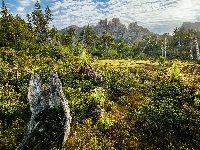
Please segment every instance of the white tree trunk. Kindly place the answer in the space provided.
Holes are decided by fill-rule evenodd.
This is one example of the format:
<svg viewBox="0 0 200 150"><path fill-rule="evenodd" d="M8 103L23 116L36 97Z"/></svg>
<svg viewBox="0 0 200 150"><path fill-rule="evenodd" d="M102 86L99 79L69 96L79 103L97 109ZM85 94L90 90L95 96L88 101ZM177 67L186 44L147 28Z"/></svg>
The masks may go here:
<svg viewBox="0 0 200 150"><path fill-rule="evenodd" d="M198 42L196 37L194 41L196 45L197 60L200 61L200 55Z"/></svg>
<svg viewBox="0 0 200 150"><path fill-rule="evenodd" d="M166 58L167 57L166 52L166 48L167 48L166 44L167 44L166 40L166 36L164 40L164 45L161 46L162 54L162 56Z"/></svg>
<svg viewBox="0 0 200 150"><path fill-rule="evenodd" d="M75 46L75 38L73 34L72 36L72 47L74 50Z"/></svg>
<svg viewBox="0 0 200 150"><path fill-rule="evenodd" d="M167 45L166 47L167 41L166 43L166 38L165 36L164 47L164 57L166 58L167 57L166 55L166 51Z"/></svg>
<svg viewBox="0 0 200 150"><path fill-rule="evenodd" d="M165 46L161 45L162 55L164 58L164 47Z"/></svg>
<svg viewBox="0 0 200 150"><path fill-rule="evenodd" d="M191 42L190 55L190 59L193 60L193 43Z"/></svg>

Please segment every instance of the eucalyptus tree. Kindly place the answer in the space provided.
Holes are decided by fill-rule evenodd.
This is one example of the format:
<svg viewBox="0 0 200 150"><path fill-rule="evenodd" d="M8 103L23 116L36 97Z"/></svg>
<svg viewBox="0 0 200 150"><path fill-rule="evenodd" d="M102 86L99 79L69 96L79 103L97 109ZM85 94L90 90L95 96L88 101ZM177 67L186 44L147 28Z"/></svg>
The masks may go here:
<svg viewBox="0 0 200 150"><path fill-rule="evenodd" d="M186 38L189 42L189 48L190 46L189 51L189 56L190 54L189 58L192 60L194 59L194 54L193 56L194 50L193 51L194 44L195 34L193 29L188 29L188 36L187 34Z"/></svg>
<svg viewBox="0 0 200 150"><path fill-rule="evenodd" d="M152 54L156 52L158 45L157 47L158 43L158 35L152 34L150 35L148 35L143 37L143 42L144 40L143 44L144 48L143 46L143 51L147 54L153 55Z"/></svg>
<svg viewBox="0 0 200 150"><path fill-rule="evenodd" d="M199 46L197 37L195 37L194 42L196 46L196 49L197 61L200 61L200 57Z"/></svg>
<svg viewBox="0 0 200 150"><path fill-rule="evenodd" d="M189 30L186 30L182 27L178 27L180 28L177 28L174 30L172 35L173 35L172 45L176 51L177 55L182 55L187 54L186 56L187 58L188 56L187 57L188 53L187 55L188 51L188 47L190 47L191 43L190 35L188 34Z"/></svg>
<svg viewBox="0 0 200 150"><path fill-rule="evenodd" d="M190 50L190 59L191 59L195 58L193 56L193 46L195 46L196 50L196 57L197 61L200 61L200 57L199 46L198 40L200 37L200 33L195 30L190 29L189 31L188 29L188 33L190 40L190 47L191 45Z"/></svg>
<svg viewBox="0 0 200 150"><path fill-rule="evenodd" d="M128 45L124 42L126 41L120 40L120 41L117 45L116 43L116 48L119 53L124 53L124 48Z"/></svg>
<svg viewBox="0 0 200 150"><path fill-rule="evenodd" d="M60 40L61 42L61 35L60 35L58 30L53 24L53 27L48 30L49 35L51 38L53 43L56 43L54 44L59 46L61 44Z"/></svg>
<svg viewBox="0 0 200 150"><path fill-rule="evenodd" d="M175 46L182 47L182 45L184 41L184 33L185 31L183 27L179 27L178 29L177 26L173 32L173 45Z"/></svg>
<svg viewBox="0 0 200 150"><path fill-rule="evenodd" d="M170 57L170 53L171 54L169 50L172 48L172 37L173 36L169 35L169 33L165 33L161 36L160 37L158 41L158 45L161 49L162 56L166 58L167 58L167 53L169 53L168 57L169 55Z"/></svg>
<svg viewBox="0 0 200 150"><path fill-rule="evenodd" d="M150 36L143 36L143 40L145 44L144 43L143 52L146 53L148 52L145 52L147 48L148 50L146 51L149 51L150 54L150 50L151 38Z"/></svg>

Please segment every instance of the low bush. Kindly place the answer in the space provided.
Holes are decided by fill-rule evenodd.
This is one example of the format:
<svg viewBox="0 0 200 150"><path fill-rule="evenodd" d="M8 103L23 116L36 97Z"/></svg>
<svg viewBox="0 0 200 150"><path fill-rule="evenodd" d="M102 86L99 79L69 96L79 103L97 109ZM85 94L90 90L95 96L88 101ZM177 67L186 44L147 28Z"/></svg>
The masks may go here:
<svg viewBox="0 0 200 150"><path fill-rule="evenodd" d="M108 68L102 72L101 73L104 79L104 85L105 87L108 91L110 97L114 100L119 97L130 94L134 89L134 88L137 84L137 80L134 75L133 75L129 72L121 69L115 70L111 68Z"/></svg>
<svg viewBox="0 0 200 150"><path fill-rule="evenodd" d="M172 81L167 78L157 82L153 85L151 92L149 92L149 96L139 108L135 112L135 116L136 122L135 127L138 132L138 136L140 140L142 147L143 148L147 147L155 149L169 149L173 147L176 149L181 149L181 147L192 149L200 149L200 130L199 126L200 122L199 96L197 87L193 85L186 85L179 79Z"/></svg>

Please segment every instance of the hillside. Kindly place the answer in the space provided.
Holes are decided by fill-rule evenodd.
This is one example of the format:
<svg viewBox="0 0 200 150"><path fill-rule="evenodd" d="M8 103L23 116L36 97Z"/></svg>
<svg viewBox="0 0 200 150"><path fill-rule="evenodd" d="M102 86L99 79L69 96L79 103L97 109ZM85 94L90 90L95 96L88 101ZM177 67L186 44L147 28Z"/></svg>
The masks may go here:
<svg viewBox="0 0 200 150"><path fill-rule="evenodd" d="M43 14L40 4L37 0L34 11L27 15L28 22L19 17L8 13L7 8L2 0L2 11L0 15L0 136L0 150L20 150L24 149L45 150L65 149L70 150L146 150L179 150L200 149L200 54L199 45L200 33L192 30L187 31L182 28L176 28L171 36L166 33L159 36L154 34L142 37L146 34L152 34L149 30L132 23L127 27L120 23L119 19L115 17L112 21L102 20L95 26L88 27L84 30L77 26L60 35L56 27L49 29L49 23L53 19L48 6ZM140 39L128 44L123 41L118 43L114 41L114 35L116 41L120 39ZM75 29L81 34L75 35ZM111 33L102 32L104 29ZM96 36L95 31L101 36Z"/></svg>
<svg viewBox="0 0 200 150"><path fill-rule="evenodd" d="M192 29L198 31L200 31L200 22L193 22L195 23L189 22L183 22L182 27L184 27L185 30Z"/></svg>

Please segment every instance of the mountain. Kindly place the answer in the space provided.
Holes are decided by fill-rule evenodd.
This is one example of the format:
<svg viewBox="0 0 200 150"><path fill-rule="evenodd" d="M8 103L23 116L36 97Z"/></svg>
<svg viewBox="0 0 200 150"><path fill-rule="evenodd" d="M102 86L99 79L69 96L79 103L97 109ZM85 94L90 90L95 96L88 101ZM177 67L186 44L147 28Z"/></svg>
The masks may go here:
<svg viewBox="0 0 200 150"><path fill-rule="evenodd" d="M154 34L147 29L148 28L143 28L142 26L138 26L137 23L138 22L131 23L128 25L128 29L124 24L120 23L120 22L119 18L113 18L111 22L110 20L108 23L107 19L103 20L100 20L96 26L92 25L91 28L93 30L100 36L102 35L102 32L106 30L108 32L113 34L115 38L116 43L117 42L121 40L123 40L128 43L133 41L137 39L141 39L144 35L147 35ZM79 35L82 29L86 28L86 26L82 27L79 27L75 25L72 25L60 30L61 33L66 30L68 30L71 28L75 28L77 36L78 35Z"/></svg>
<svg viewBox="0 0 200 150"><path fill-rule="evenodd" d="M193 22L195 23L187 22L183 22L182 27L184 27L185 30L192 29L198 31L200 31L200 22Z"/></svg>

